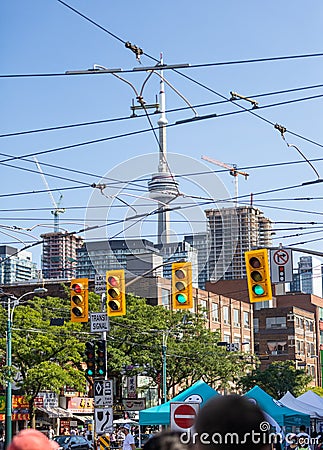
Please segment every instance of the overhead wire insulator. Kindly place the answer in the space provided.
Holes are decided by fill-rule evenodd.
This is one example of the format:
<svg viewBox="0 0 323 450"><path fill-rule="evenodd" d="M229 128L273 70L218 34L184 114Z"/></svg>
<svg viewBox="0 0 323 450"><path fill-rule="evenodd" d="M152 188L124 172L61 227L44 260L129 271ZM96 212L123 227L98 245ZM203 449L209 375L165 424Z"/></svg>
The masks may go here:
<svg viewBox="0 0 323 450"><path fill-rule="evenodd" d="M130 49L134 54L135 52L136 58L139 62L140 60L140 56L144 53L142 49L137 46L132 44L128 41L125 43L125 47Z"/></svg>

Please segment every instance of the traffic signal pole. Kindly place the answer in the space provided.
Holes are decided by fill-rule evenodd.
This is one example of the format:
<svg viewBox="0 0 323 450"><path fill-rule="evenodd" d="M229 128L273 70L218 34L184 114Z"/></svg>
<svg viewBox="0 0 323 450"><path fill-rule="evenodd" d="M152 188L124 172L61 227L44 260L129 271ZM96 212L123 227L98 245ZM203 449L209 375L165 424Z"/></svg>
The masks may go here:
<svg viewBox="0 0 323 450"><path fill-rule="evenodd" d="M106 295L107 294L103 293L101 295L101 311L102 313L106 313ZM103 342L104 340L104 346L106 352L107 346L107 333L106 331L102 331L101 334L101 338ZM106 354L105 361L105 375L104 379L106 380L108 379L107 368L107 356Z"/></svg>

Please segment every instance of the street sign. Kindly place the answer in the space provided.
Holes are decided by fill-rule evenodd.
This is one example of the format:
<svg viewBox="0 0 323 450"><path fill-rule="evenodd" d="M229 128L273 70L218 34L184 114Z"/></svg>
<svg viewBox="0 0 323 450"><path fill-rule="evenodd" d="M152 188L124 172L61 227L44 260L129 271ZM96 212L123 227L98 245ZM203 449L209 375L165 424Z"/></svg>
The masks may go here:
<svg viewBox="0 0 323 450"><path fill-rule="evenodd" d="M94 410L95 424L95 430L97 434L104 434L111 431L113 428L113 413L112 408L95 408Z"/></svg>
<svg viewBox="0 0 323 450"><path fill-rule="evenodd" d="M106 313L91 313L90 316L91 328L91 332L109 332L110 328L109 319Z"/></svg>
<svg viewBox="0 0 323 450"><path fill-rule="evenodd" d="M106 293L106 276L104 275L96 274L95 277L95 293L99 294L103 294Z"/></svg>
<svg viewBox="0 0 323 450"><path fill-rule="evenodd" d="M113 380L99 380L94 382L94 402L96 406L112 406L113 404Z"/></svg>
<svg viewBox="0 0 323 450"><path fill-rule="evenodd" d="M190 429L194 425L197 415L199 411L200 404L195 402L171 402L171 429L174 431L182 431Z"/></svg>
<svg viewBox="0 0 323 450"><path fill-rule="evenodd" d="M226 350L229 351L239 351L239 343L230 343L226 344Z"/></svg>
<svg viewBox="0 0 323 450"><path fill-rule="evenodd" d="M140 398L132 399L134 398L129 398L127 399L122 399L122 404L123 404L126 411L139 411L141 410L146 409L146 399L144 398Z"/></svg>
<svg viewBox="0 0 323 450"><path fill-rule="evenodd" d="M272 283L280 283L289 282L293 281L293 270L292 253L292 249L281 248L274 250L270 250L271 270L271 279Z"/></svg>

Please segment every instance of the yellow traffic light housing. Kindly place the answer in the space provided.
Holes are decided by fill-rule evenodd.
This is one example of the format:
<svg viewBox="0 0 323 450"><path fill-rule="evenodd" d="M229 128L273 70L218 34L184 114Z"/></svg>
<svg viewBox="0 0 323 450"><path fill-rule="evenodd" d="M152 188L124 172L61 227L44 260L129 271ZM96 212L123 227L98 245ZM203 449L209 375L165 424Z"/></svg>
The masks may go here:
<svg viewBox="0 0 323 450"><path fill-rule="evenodd" d="M125 285L125 277L124 270L120 269L121 270L111 270L106 272L107 296L107 308L108 316L122 316L126 314L126 308Z"/></svg>
<svg viewBox="0 0 323 450"><path fill-rule="evenodd" d="M71 322L88 322L88 278L81 278L79 279L72 279L70 285L71 314Z"/></svg>
<svg viewBox="0 0 323 450"><path fill-rule="evenodd" d="M272 291L270 275L270 271L268 257L268 253L267 249L259 249L246 252L245 253L246 270L247 278L248 285L249 297L251 303L264 301L272 299Z"/></svg>
<svg viewBox="0 0 323 450"><path fill-rule="evenodd" d="M172 264L172 305L174 309L189 309L193 308L192 278L192 264L189 262L180 262Z"/></svg>

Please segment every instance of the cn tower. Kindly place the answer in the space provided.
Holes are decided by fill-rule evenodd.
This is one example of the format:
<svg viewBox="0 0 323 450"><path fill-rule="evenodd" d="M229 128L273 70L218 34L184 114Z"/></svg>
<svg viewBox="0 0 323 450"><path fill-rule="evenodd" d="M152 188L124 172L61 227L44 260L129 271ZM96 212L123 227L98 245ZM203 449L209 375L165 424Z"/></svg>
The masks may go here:
<svg viewBox="0 0 323 450"><path fill-rule="evenodd" d="M149 196L159 202L158 223L158 244L166 244L170 242L170 215L168 207L169 203L178 196L178 184L175 179L170 170L167 160L166 133L166 128L168 123L165 110L165 85L163 75L162 69L160 72L160 91L159 95L160 111L161 115L158 121L159 133L159 157L158 172L153 174L151 179L148 183ZM160 63L163 64L162 58Z"/></svg>

